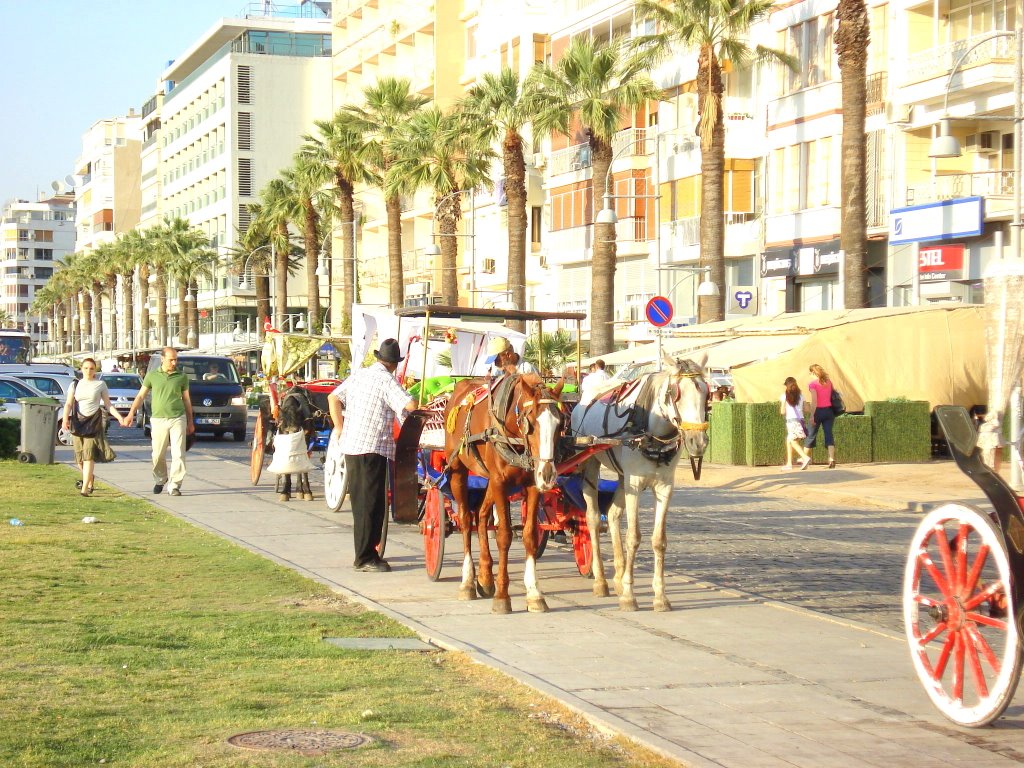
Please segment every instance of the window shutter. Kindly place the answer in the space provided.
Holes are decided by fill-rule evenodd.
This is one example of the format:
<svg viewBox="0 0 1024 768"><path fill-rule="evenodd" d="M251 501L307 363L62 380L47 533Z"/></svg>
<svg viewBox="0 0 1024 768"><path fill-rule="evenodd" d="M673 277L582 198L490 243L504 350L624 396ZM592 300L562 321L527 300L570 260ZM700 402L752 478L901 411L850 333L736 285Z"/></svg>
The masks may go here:
<svg viewBox="0 0 1024 768"><path fill-rule="evenodd" d="M238 194L241 196L252 196L252 160L249 158L238 158Z"/></svg>
<svg viewBox="0 0 1024 768"><path fill-rule="evenodd" d="M246 112L239 112L237 115L237 148L240 150L253 150L252 139L252 113Z"/></svg>
<svg viewBox="0 0 1024 768"><path fill-rule="evenodd" d="M251 104L252 90L252 75L250 66L240 65L237 67L236 80L236 96L238 104Z"/></svg>

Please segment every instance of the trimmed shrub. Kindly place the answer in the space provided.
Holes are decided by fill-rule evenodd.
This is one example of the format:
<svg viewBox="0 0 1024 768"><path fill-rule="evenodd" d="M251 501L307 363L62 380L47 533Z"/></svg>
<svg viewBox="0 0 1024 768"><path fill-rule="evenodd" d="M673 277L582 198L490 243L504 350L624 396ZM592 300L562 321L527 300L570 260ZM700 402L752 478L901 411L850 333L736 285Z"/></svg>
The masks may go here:
<svg viewBox="0 0 1024 768"><path fill-rule="evenodd" d="M865 403L864 413L872 419L872 450L875 462L923 462L931 459L931 432L930 407L928 401L912 401L894 399L885 401L874 401Z"/></svg>
<svg viewBox="0 0 1024 768"><path fill-rule="evenodd" d="M20 419L8 418L0 418L0 459L8 459L16 457L17 453L17 447L20 441Z"/></svg>
<svg viewBox="0 0 1024 768"><path fill-rule="evenodd" d="M706 457L710 463L723 464L740 464L744 463L745 445L745 412L749 404L728 400L724 400L714 403L709 416L709 445Z"/></svg>
<svg viewBox="0 0 1024 768"><path fill-rule="evenodd" d="M868 415L858 415L844 414L834 420L833 432L836 445L836 457L838 463L869 463L873 461L872 440L872 417ZM824 442L824 432L819 430L816 447L811 451L814 464L823 464L828 462L827 451Z"/></svg>
<svg viewBox="0 0 1024 768"><path fill-rule="evenodd" d="M785 462L786 448L786 432L785 421L779 410L779 402L769 402L765 403L752 403L747 406L745 417L745 425L746 440L744 455L744 463L750 466L781 465Z"/></svg>

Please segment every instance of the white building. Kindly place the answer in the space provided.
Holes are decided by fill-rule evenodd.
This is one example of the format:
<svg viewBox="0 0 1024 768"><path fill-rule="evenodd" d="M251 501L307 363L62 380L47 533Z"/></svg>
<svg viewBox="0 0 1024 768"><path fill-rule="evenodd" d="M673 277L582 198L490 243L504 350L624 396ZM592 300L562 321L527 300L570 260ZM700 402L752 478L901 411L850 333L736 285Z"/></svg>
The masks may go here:
<svg viewBox="0 0 1024 768"><path fill-rule="evenodd" d="M4 210L0 227L0 258L2 262L2 275L0 279L0 309L9 314L18 328L29 330L36 342L48 338L50 318L45 314L38 316L29 312L37 290L45 284L53 274L55 264L61 263L66 255L75 250L75 205L71 194L62 194L33 203L23 200L12 201Z"/></svg>

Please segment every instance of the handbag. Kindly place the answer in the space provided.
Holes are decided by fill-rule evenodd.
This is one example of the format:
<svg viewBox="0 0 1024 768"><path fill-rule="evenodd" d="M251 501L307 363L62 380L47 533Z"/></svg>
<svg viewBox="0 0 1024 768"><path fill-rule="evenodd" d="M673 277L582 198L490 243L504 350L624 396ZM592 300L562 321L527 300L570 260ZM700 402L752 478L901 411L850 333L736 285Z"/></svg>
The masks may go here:
<svg viewBox="0 0 1024 768"><path fill-rule="evenodd" d="M104 415L101 409L92 415L87 417L82 416L77 401L74 396L76 387L73 384L70 396L72 399L72 408L69 418L69 425L72 436L81 437L94 437L104 429L103 418Z"/></svg>
<svg viewBox="0 0 1024 768"><path fill-rule="evenodd" d="M841 394L833 387L831 395L831 401L830 405L834 415L837 416L844 414L846 410Z"/></svg>

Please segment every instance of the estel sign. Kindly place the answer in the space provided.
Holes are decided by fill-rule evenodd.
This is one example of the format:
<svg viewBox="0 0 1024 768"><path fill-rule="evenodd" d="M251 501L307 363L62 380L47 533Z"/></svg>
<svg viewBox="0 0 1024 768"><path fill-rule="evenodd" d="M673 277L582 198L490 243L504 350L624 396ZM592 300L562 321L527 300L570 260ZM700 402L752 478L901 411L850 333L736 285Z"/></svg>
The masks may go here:
<svg viewBox="0 0 1024 768"><path fill-rule="evenodd" d="M921 247L919 251L919 263L918 268L919 278L921 283L963 279L965 246L961 244L946 245L929 247Z"/></svg>

